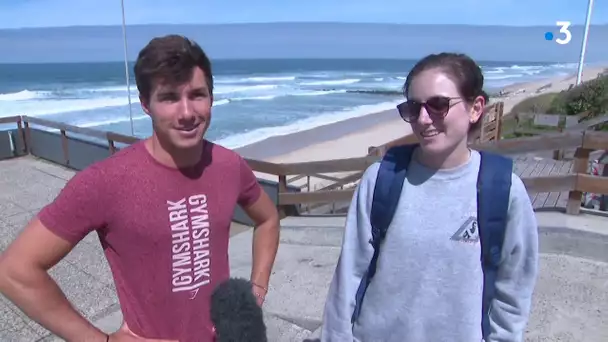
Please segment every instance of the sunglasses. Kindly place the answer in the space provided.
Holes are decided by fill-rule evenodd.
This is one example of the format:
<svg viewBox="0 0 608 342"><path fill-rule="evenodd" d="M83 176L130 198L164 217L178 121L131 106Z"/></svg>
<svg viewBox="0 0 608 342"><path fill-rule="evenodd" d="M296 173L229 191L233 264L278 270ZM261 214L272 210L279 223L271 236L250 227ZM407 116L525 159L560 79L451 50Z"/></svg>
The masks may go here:
<svg viewBox="0 0 608 342"><path fill-rule="evenodd" d="M441 119L445 117L449 111L451 107L463 101L460 97L434 96L423 102L412 100L408 100L397 105L397 109L402 119L409 123L416 121L420 115L421 108L424 107L432 120ZM461 100L454 102L452 100Z"/></svg>

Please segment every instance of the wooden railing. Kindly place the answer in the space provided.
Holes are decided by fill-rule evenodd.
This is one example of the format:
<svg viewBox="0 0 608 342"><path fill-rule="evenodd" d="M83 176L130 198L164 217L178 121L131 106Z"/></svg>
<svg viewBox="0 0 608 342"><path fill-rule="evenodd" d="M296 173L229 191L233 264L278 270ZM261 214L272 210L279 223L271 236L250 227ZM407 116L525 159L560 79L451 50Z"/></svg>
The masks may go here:
<svg viewBox="0 0 608 342"><path fill-rule="evenodd" d="M507 155L520 154L561 149L576 149L572 173L566 175L523 178L524 183L530 193L557 192L569 192L568 201L566 211L570 214L579 214L583 192L588 192L608 194L608 179L587 174L590 152L597 150L608 150L608 133L600 132L585 131L576 133L569 132L546 136L496 141L470 145L473 149L492 151ZM342 171L362 171L381 157L377 156L368 156L366 157L303 163L277 164L278 168L277 173L283 175L307 174ZM298 193L279 192L279 205L288 205L308 203L349 201L353 194L354 188L342 190L317 191Z"/></svg>
<svg viewBox="0 0 608 342"><path fill-rule="evenodd" d="M283 215L294 212L292 208L297 207L301 213L302 208L308 208L312 205L324 204L347 203L351 200L357 183L365 169L382 157L381 149L374 149L371 153L365 157L295 163L274 163L245 158L255 172L269 175L277 181L278 193L277 204ZM579 214L582 192L590 192L608 194L608 179L587 174L587 170L590 153L595 150L608 150L608 133L587 131L579 132L566 132L535 137L504 140L495 140L488 142L474 142L470 145L475 149L493 151L503 154L510 155L562 149L575 149L573 172L567 175L524 178L523 181L530 193L569 191L567 210L570 214ZM25 140L26 152L30 151L29 138L31 123L58 130L61 136L62 147L65 158L69 161L70 153L67 147L67 133L74 133L102 139L107 142L110 153L115 153L115 143L132 144L140 139L115 133L79 127L42 119L23 116L21 117L1 118L0 123L16 122L20 136ZM314 177L324 177L330 182L318 190L294 192L288 190L288 179ZM337 173L348 175L344 177L324 176Z"/></svg>
<svg viewBox="0 0 608 342"><path fill-rule="evenodd" d="M608 178L589 175L587 172L590 154L597 150L608 150L608 133L604 132L583 131L581 132L567 132L535 137L502 140L484 144L474 145L472 147L479 150L491 151L508 155L529 153L554 150L575 149L573 162L572 173L565 175L521 178L529 193L558 192L569 191L566 213L577 215L580 211L582 196L584 192L603 194L608 194Z"/></svg>
<svg viewBox="0 0 608 342"><path fill-rule="evenodd" d="M99 139L105 141L108 145L109 152L113 154L116 150L116 143L131 144L139 140L137 137L129 136L116 133L75 126L59 122L27 116L0 117L0 124L16 123L19 134L22 139L26 153L31 153L31 148L30 143L31 125L37 125L57 130L61 136L62 150L66 162L69 162L68 139L68 133L72 133Z"/></svg>
<svg viewBox="0 0 608 342"><path fill-rule="evenodd" d="M472 141L475 141L481 143L497 140L500 140L502 133L502 122L504 111L504 102L497 102L490 105L484 112L482 119L482 124L480 129L476 132L472 132Z"/></svg>

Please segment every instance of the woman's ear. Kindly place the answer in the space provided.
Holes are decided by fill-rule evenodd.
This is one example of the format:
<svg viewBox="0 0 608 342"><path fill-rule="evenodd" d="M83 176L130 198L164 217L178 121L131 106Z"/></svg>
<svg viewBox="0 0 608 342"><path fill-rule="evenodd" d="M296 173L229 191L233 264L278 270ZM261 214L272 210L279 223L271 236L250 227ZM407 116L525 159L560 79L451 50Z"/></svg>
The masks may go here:
<svg viewBox="0 0 608 342"><path fill-rule="evenodd" d="M471 107L470 114L470 123L476 123L482 117L485 107L485 98L481 95L476 97Z"/></svg>

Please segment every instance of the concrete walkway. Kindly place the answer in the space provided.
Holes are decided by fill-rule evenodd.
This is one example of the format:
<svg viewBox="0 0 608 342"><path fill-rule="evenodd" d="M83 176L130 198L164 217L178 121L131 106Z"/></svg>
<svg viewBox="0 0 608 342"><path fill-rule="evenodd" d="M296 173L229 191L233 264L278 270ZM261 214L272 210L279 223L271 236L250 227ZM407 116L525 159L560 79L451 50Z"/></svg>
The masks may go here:
<svg viewBox="0 0 608 342"><path fill-rule="evenodd" d="M553 212L539 212L538 216L541 240L541 272L534 299L532 315L525 341L608 341L608 235L608 218L584 214L575 217ZM269 340L291 342L317 337L321 323L323 304L340 250L344 218L287 218L282 221L281 242L265 307ZM88 318L105 331L113 331L120 326L122 319L110 272L95 234L91 234L50 272L75 306ZM58 193L73 172L52 164L27 157L0 162L0 251L4 249L35 213ZM26 317L6 299L0 296L0 341L57 341L44 329ZM232 276L249 277L250 265L252 230L235 225L230 243L230 256Z"/></svg>

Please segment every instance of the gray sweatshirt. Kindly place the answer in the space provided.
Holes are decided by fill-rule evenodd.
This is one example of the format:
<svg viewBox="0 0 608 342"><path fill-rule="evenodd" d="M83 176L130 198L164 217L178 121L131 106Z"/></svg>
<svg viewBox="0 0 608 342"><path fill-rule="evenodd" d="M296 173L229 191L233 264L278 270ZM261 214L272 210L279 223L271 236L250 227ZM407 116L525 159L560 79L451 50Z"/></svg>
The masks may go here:
<svg viewBox="0 0 608 342"><path fill-rule="evenodd" d="M473 150L469 162L454 169L430 170L412 159L396 212L381 248L375 276L367 289L358 321L352 326L350 321L354 308L356 291L372 257L370 214L373 194L379 163L375 163L367 169L354 196L348 213L341 254L329 291L325 308L321 342L365 341L400 342L482 341L481 318L483 276L480 259L481 251L477 226L476 184L480 161L480 154ZM537 277L538 249L537 222L526 190L520 178L513 174L506 234L503 246L501 267L498 273L496 285L497 296L491 305L491 332L487 342L522 341L530 310L531 298Z"/></svg>

